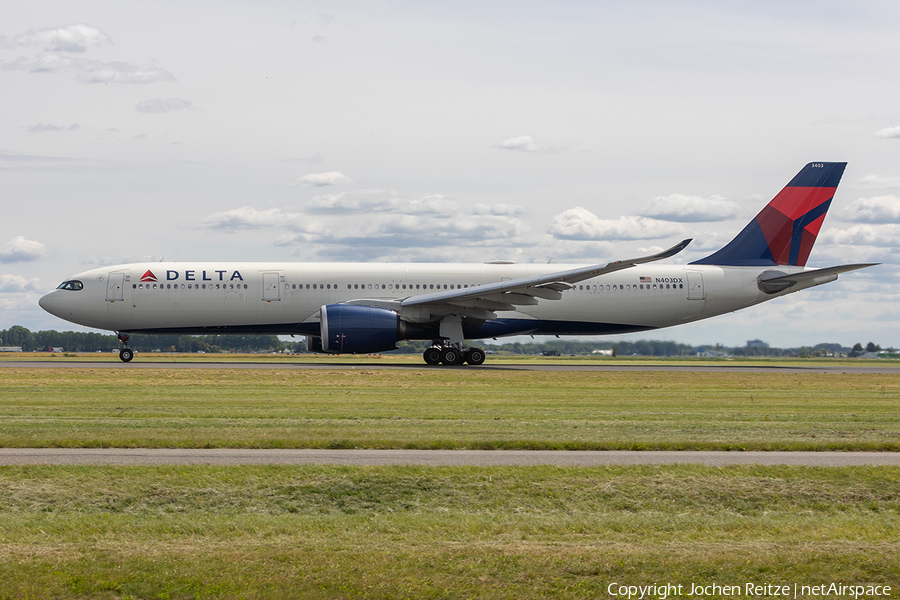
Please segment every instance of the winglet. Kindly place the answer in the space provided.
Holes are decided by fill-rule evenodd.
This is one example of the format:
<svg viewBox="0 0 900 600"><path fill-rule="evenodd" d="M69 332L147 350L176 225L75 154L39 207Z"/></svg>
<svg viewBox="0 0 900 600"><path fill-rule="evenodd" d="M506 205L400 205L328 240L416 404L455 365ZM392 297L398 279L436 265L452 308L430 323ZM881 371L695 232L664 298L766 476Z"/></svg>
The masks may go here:
<svg viewBox="0 0 900 600"><path fill-rule="evenodd" d="M669 249L655 255L631 261L635 264L641 264L647 262L651 262L668 258L679 253L683 250L692 242L692 238L690 238L682 241Z"/></svg>

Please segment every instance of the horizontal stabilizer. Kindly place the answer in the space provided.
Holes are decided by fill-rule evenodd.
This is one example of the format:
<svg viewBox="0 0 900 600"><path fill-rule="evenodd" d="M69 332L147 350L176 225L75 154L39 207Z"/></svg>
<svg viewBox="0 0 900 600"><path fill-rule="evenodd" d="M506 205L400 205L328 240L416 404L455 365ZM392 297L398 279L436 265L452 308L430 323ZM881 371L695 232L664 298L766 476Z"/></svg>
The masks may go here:
<svg viewBox="0 0 900 600"><path fill-rule="evenodd" d="M772 294L778 293L800 284L808 284L801 287L811 287L835 280L838 274L877 265L881 263L861 263L857 264L844 265L805 271L793 274L787 274L777 271L765 271L758 279L758 288L765 293Z"/></svg>

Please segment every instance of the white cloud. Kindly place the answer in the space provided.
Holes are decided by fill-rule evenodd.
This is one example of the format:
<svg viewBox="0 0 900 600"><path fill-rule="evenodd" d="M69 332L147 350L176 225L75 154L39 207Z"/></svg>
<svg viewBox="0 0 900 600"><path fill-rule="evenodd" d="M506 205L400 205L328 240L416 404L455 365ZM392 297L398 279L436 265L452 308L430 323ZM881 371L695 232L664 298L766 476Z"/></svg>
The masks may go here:
<svg viewBox="0 0 900 600"><path fill-rule="evenodd" d="M346 192L323 195L314 197L307 206L307 210L317 213L330 214L365 213L395 213L407 215L429 215L443 217L448 217L459 213L458 207L451 201L444 196L439 194L429 195L417 200L409 200L390 190L357 190Z"/></svg>
<svg viewBox="0 0 900 600"><path fill-rule="evenodd" d="M575 207L555 216L551 224L550 233L559 238L578 240L635 240L656 239L680 234L683 229L668 222L639 216L627 216L614 220L603 220L582 207Z"/></svg>
<svg viewBox="0 0 900 600"><path fill-rule="evenodd" d="M0 277L0 293L17 293L33 291L41 291L40 281L36 278L30 279L15 275L3 274Z"/></svg>
<svg viewBox="0 0 900 600"><path fill-rule="evenodd" d="M17 236L0 248L0 262L7 263L36 261L43 257L45 253L45 245L39 242L25 239L23 236Z"/></svg>
<svg viewBox="0 0 900 600"><path fill-rule="evenodd" d="M22 46L41 45L46 51L79 53L84 52L90 46L99 46L112 44L110 37L100 29L86 24L77 24L63 27L49 27L32 30L15 38L15 44Z"/></svg>
<svg viewBox="0 0 900 600"><path fill-rule="evenodd" d="M55 73L59 72L68 73L78 80L84 83L149 83L175 80L174 76L167 70L157 67L151 67L143 68L119 61L105 62L95 60L79 59L53 54L45 54L33 59L20 58L15 61L0 63L0 69L5 71L22 70L34 73Z"/></svg>
<svg viewBox="0 0 900 600"><path fill-rule="evenodd" d="M525 209L521 206L509 204L496 204L492 205L482 204L477 204L474 208L474 214L479 215L504 216L515 217L522 217L525 213Z"/></svg>
<svg viewBox="0 0 900 600"><path fill-rule="evenodd" d="M900 138L900 126L893 127L882 129L874 133L876 137L893 139Z"/></svg>
<svg viewBox="0 0 900 600"><path fill-rule="evenodd" d="M79 128L79 124L74 124L67 126L59 126L46 123L39 123L28 128L28 132L39 133L65 131L73 131Z"/></svg>
<svg viewBox="0 0 900 600"><path fill-rule="evenodd" d="M121 62L79 61L74 67L76 78L85 83L149 83L174 80L176 78L171 73L164 69L156 67L143 68Z"/></svg>
<svg viewBox="0 0 900 600"><path fill-rule="evenodd" d="M900 223L900 198L891 195L868 198L860 198L838 213L839 218L845 221L864 223Z"/></svg>
<svg viewBox="0 0 900 600"><path fill-rule="evenodd" d="M678 222L703 222L728 220L736 217L739 212L739 206L735 203L716 195L707 198L677 194L653 198L641 214L656 219Z"/></svg>
<svg viewBox="0 0 900 600"><path fill-rule="evenodd" d="M828 229L819 236L819 240L829 243L858 246L860 245L893 248L900 248L900 225L894 224L866 225L856 225L844 230Z"/></svg>
<svg viewBox="0 0 900 600"><path fill-rule="evenodd" d="M458 207L445 196L438 194L433 194L422 198L418 200L414 200L402 203L399 210L408 214L417 214L439 216L452 216L458 212Z"/></svg>
<svg viewBox="0 0 900 600"><path fill-rule="evenodd" d="M389 190L354 190L352 191L320 195L311 199L306 208L311 212L331 214L354 212L389 212L396 211L403 200L396 192Z"/></svg>
<svg viewBox="0 0 900 600"><path fill-rule="evenodd" d="M330 171L321 173L310 173L298 179L294 185L310 185L318 187L333 185L349 184L353 180L338 171Z"/></svg>
<svg viewBox="0 0 900 600"><path fill-rule="evenodd" d="M864 186L883 189L891 189L900 188L900 177L885 177L874 174L869 174L860 179L859 183Z"/></svg>
<svg viewBox="0 0 900 600"><path fill-rule="evenodd" d="M163 113L183 109L189 109L193 106L191 101L178 98L156 98L139 102L135 107L135 111L146 113Z"/></svg>
<svg viewBox="0 0 900 600"><path fill-rule="evenodd" d="M546 153L561 152L566 149L563 147L555 147L540 141L532 136L525 135L525 136L514 137L505 139L495 147L502 149L535 153Z"/></svg>
<svg viewBox="0 0 900 600"><path fill-rule="evenodd" d="M203 221L203 225L210 229L228 231L255 229L266 227L290 227L302 221L302 215L286 211L276 208L261 210L246 206L210 215Z"/></svg>
<svg viewBox="0 0 900 600"><path fill-rule="evenodd" d="M411 200L388 190L360 190L319 196L300 210L274 208L265 210L243 207L214 214L203 221L203 226L212 230L226 232L267 228L286 230L285 234L274 236L275 246L296 246L294 254L309 259L395 260L398 256L415 257L430 256L435 259L434 249L446 247L458 248L456 260L464 247L477 260L484 260L486 256L495 256L497 252L477 252L478 248L494 248L514 244L522 244L533 248L533 240L522 239L524 228L521 220L503 215L466 214L458 205L442 195L437 194Z"/></svg>

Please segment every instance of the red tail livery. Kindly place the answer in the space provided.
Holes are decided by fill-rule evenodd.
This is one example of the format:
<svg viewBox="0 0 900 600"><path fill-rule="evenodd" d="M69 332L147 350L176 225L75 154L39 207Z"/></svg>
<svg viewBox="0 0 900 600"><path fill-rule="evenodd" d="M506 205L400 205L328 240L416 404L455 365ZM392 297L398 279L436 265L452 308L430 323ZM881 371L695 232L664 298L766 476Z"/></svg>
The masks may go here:
<svg viewBox="0 0 900 600"><path fill-rule="evenodd" d="M782 265L805 266L847 163L843 162L814 162L806 165L768 205L727 245L715 253L691 264L741 266L767 266Z"/></svg>

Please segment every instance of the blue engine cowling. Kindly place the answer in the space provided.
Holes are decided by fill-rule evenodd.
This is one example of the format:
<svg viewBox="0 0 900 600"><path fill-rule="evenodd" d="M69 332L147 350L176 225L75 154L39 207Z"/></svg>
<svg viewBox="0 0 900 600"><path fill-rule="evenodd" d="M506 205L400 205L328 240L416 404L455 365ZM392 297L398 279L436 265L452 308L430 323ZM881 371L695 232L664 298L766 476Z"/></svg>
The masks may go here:
<svg viewBox="0 0 900 600"><path fill-rule="evenodd" d="M322 351L329 353L352 353L361 354L382 352L396 349L396 343L400 337L401 322L396 312L376 307L338 304L322 306L320 327Z"/></svg>

